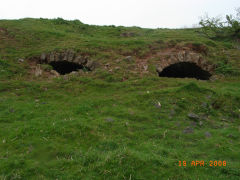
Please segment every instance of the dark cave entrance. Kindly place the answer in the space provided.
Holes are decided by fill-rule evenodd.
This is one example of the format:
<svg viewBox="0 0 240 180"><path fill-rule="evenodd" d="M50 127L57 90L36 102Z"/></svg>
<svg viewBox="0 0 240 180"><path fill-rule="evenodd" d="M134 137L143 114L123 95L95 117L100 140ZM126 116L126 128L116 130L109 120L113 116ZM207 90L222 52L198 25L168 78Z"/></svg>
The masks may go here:
<svg viewBox="0 0 240 180"><path fill-rule="evenodd" d="M60 74L63 75L70 73L73 71L78 71L78 70L83 68L82 66L76 63L65 61L54 61L49 63L53 68L56 71Z"/></svg>
<svg viewBox="0 0 240 180"><path fill-rule="evenodd" d="M194 63L186 62L180 62L175 64L174 64L167 67L163 69L163 71L159 73L159 76L162 77L166 77L183 78L195 78L201 80L209 80L209 79L211 76L211 74L207 71L204 70L200 67Z"/></svg>

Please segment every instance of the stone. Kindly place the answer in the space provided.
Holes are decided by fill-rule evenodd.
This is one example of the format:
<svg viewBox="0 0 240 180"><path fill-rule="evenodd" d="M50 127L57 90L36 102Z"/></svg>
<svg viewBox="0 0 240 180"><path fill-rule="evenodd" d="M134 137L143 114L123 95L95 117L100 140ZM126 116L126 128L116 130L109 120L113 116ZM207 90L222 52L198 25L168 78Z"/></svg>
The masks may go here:
<svg viewBox="0 0 240 180"><path fill-rule="evenodd" d="M169 63L167 64L173 64L178 62L178 59L176 53L175 55L171 55L169 59L165 60Z"/></svg>
<svg viewBox="0 0 240 180"><path fill-rule="evenodd" d="M147 71L148 69L148 65L143 65L144 70Z"/></svg>
<svg viewBox="0 0 240 180"><path fill-rule="evenodd" d="M202 126L203 124L203 122L201 121L199 121L199 125Z"/></svg>
<svg viewBox="0 0 240 180"><path fill-rule="evenodd" d="M63 56L62 60L65 61L69 60L68 59L68 52L67 51L62 54Z"/></svg>
<svg viewBox="0 0 240 180"><path fill-rule="evenodd" d="M74 51L70 50L68 52L68 56L67 61L68 61L72 62L75 56L75 55Z"/></svg>
<svg viewBox="0 0 240 180"><path fill-rule="evenodd" d="M201 119L200 118L197 114L191 113L189 113L188 116L190 119L197 120L197 121Z"/></svg>
<svg viewBox="0 0 240 180"><path fill-rule="evenodd" d="M210 77L210 81L213 82L217 80L218 79L217 75L213 75Z"/></svg>
<svg viewBox="0 0 240 180"><path fill-rule="evenodd" d="M50 54L49 60L50 62L55 61L55 56L53 52Z"/></svg>
<svg viewBox="0 0 240 180"><path fill-rule="evenodd" d="M110 65L110 63L108 63L104 65L106 66L104 67L107 67L107 69Z"/></svg>
<svg viewBox="0 0 240 180"><path fill-rule="evenodd" d="M193 54L192 59L193 59L193 63L194 61L197 65L200 60L201 62L201 57L197 54Z"/></svg>
<svg viewBox="0 0 240 180"><path fill-rule="evenodd" d="M160 102L157 102L155 105L156 108L161 108L161 106L162 106Z"/></svg>
<svg viewBox="0 0 240 180"><path fill-rule="evenodd" d="M132 56L128 56L124 58L124 61L129 62L133 62L134 60L134 58Z"/></svg>
<svg viewBox="0 0 240 180"><path fill-rule="evenodd" d="M84 66L90 70L94 70L95 69L95 65L94 61L90 60L88 60L86 65Z"/></svg>
<svg viewBox="0 0 240 180"><path fill-rule="evenodd" d="M212 137L211 133L209 132L205 132L205 137L209 138Z"/></svg>
<svg viewBox="0 0 240 180"><path fill-rule="evenodd" d="M52 70L49 72L57 77L61 76L60 75L57 71L53 70Z"/></svg>
<svg viewBox="0 0 240 180"><path fill-rule="evenodd" d="M61 54L59 53L55 53L54 56L54 61L61 61Z"/></svg>
<svg viewBox="0 0 240 180"><path fill-rule="evenodd" d="M42 61L45 61L47 57L45 53L42 53L40 57L41 62Z"/></svg>
<svg viewBox="0 0 240 180"><path fill-rule="evenodd" d="M20 59L22 58L18 59L19 62L24 62L24 59Z"/></svg>
<svg viewBox="0 0 240 180"><path fill-rule="evenodd" d="M79 72L75 71L71 71L73 72L69 73L69 75L75 75Z"/></svg>
<svg viewBox="0 0 240 180"><path fill-rule="evenodd" d="M112 118L105 118L105 121L108 122L114 122L114 119Z"/></svg>
<svg viewBox="0 0 240 180"><path fill-rule="evenodd" d="M185 57L185 61L187 62L191 62L193 58L192 55L192 53L187 53Z"/></svg>
<svg viewBox="0 0 240 180"><path fill-rule="evenodd" d="M118 64L121 60L122 59L116 59L116 61Z"/></svg>
<svg viewBox="0 0 240 180"><path fill-rule="evenodd" d="M183 51L184 52L179 52L177 55L177 57L179 62L183 62L185 60L184 56L185 58L185 52Z"/></svg>
<svg viewBox="0 0 240 180"><path fill-rule="evenodd" d="M157 66L156 69L157 72L159 73L163 71L163 69L159 66Z"/></svg>
<svg viewBox="0 0 240 180"><path fill-rule="evenodd" d="M40 66L40 64L37 64L36 68L35 69L35 76L37 77L42 75L42 70Z"/></svg>
<svg viewBox="0 0 240 180"><path fill-rule="evenodd" d="M87 59L80 55L78 55L78 57L77 55L73 61L75 63L77 63L83 65L87 63Z"/></svg>
<svg viewBox="0 0 240 180"><path fill-rule="evenodd" d="M194 133L194 129L190 127L188 127L184 129L183 132L185 134L190 134Z"/></svg>

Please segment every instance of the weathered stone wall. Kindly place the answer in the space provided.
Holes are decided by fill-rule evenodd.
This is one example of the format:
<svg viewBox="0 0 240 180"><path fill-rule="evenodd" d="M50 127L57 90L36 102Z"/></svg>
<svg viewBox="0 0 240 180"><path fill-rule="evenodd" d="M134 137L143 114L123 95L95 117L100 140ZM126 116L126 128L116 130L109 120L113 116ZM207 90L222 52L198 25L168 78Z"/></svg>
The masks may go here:
<svg viewBox="0 0 240 180"><path fill-rule="evenodd" d="M210 73L214 71L215 66L213 65L212 65L205 60L203 58L200 54L189 51L181 51L177 52L172 52L170 56L170 57L160 60L160 61L157 65L157 72L160 73L164 70L163 69L173 64L175 64L181 62L189 62L194 63L200 67L204 70L210 72Z"/></svg>
<svg viewBox="0 0 240 180"><path fill-rule="evenodd" d="M39 63L48 63L48 64L54 61L66 61L75 63L80 65L90 70L93 70L95 68L96 64L95 62L89 59L89 57L81 55L76 53L72 50L65 50L67 51L59 52L52 52L48 54L44 53L42 53L39 59Z"/></svg>
<svg viewBox="0 0 240 180"><path fill-rule="evenodd" d="M179 51L172 51L166 54L167 56L158 61L157 65L157 72L160 73L164 70L163 69L173 64L175 64L181 62L189 62L194 63L200 67L204 70L210 72L208 73L213 73L215 66L206 61L201 54L187 50L183 50ZM42 53L40 57L37 59L39 59L39 63L50 63L53 61L67 61L75 63L80 65L90 70L92 70L96 68L96 63L93 61L87 56L82 55L73 51L74 50L64 50L66 51L58 52L53 52L46 54L47 53Z"/></svg>

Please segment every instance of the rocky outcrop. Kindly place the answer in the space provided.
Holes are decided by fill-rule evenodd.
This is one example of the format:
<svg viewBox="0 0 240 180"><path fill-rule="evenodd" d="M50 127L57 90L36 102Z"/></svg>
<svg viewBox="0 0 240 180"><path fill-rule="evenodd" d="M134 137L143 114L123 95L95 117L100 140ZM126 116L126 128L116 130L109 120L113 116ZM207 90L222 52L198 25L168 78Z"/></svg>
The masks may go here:
<svg viewBox="0 0 240 180"><path fill-rule="evenodd" d="M157 72L160 73L164 70L163 69L171 65L181 62L187 62L194 63L200 67L204 70L210 72L210 73L214 71L215 67L216 66L212 65L205 60L203 58L200 54L194 52L188 51L178 51L180 52L171 53L171 55L167 58L160 60L156 67Z"/></svg>
<svg viewBox="0 0 240 180"><path fill-rule="evenodd" d="M96 67L96 63L90 59L88 58L90 57L86 56L76 53L72 50L65 50L67 51L57 52L53 52L46 54L47 53L42 53L40 57L38 59L39 62L37 63L43 64L41 63L46 63L48 64L52 62L62 61L66 61L75 63L84 67L89 70L94 70Z"/></svg>

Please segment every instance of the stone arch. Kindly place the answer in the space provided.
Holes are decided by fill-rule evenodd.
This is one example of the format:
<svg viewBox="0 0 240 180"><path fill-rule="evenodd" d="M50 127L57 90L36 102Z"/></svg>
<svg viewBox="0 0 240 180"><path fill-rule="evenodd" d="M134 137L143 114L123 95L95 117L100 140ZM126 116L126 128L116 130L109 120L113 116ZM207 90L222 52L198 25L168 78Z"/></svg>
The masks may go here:
<svg viewBox="0 0 240 180"><path fill-rule="evenodd" d="M84 68L90 71L94 70L96 64L91 60L90 60L88 56L86 56L79 54L76 53L72 50L64 50L66 51L58 52L51 52L47 54L43 52L38 60L40 64L48 64L52 66L54 70L61 74L65 74L69 73L73 71L76 71Z"/></svg>
<svg viewBox="0 0 240 180"><path fill-rule="evenodd" d="M172 66L176 64L185 65L186 65L190 68L193 67L197 69L198 67L204 72L209 73L209 77L210 77L214 70L214 65L212 65L206 61L204 60L202 56L196 53L187 51L179 51L181 52L174 53L169 57L160 61L157 66L157 71L159 75L167 68ZM196 67L193 66L195 65ZM187 75L186 77L188 77ZM186 71L186 68L185 69ZM199 71L200 73L200 70Z"/></svg>

